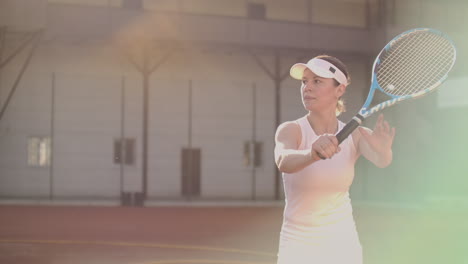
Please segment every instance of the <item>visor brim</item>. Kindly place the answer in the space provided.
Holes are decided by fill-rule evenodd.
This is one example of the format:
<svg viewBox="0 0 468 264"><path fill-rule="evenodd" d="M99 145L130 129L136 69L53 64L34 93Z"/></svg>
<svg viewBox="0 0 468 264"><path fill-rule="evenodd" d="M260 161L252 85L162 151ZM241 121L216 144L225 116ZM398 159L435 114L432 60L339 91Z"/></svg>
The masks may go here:
<svg viewBox="0 0 468 264"><path fill-rule="evenodd" d="M308 69L318 76L324 78L334 78L334 74L319 67L314 67L313 65L309 65L302 63L296 63L291 67L290 72L290 76L295 79L300 80L302 80L304 71L306 69Z"/></svg>

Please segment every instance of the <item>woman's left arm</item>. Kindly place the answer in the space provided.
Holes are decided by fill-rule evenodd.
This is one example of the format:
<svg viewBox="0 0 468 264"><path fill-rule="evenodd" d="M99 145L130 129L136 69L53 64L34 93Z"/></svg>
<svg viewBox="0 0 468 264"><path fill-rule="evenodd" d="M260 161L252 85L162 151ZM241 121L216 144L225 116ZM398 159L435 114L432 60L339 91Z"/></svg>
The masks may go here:
<svg viewBox="0 0 468 264"><path fill-rule="evenodd" d="M389 123L384 120L383 114L380 114L378 118L375 126L373 130L363 127L359 127L358 131L359 135L359 141L358 146L359 150L364 157L380 168L384 168L390 165L392 161L393 157L392 148L393 141L395 134L395 128L390 127Z"/></svg>

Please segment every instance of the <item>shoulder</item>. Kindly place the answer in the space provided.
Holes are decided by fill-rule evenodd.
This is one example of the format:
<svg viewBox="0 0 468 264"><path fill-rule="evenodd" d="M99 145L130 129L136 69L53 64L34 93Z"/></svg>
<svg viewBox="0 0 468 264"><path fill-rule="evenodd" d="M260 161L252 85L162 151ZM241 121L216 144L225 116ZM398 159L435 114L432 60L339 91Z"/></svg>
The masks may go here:
<svg viewBox="0 0 468 264"><path fill-rule="evenodd" d="M293 135L297 134L301 135L301 128L297 121L287 121L278 126L276 133L276 137L283 134L288 134Z"/></svg>
<svg viewBox="0 0 468 264"><path fill-rule="evenodd" d="M301 141L302 134L300 125L299 125L297 121L289 121L282 123L277 129L275 139L276 143L284 143L289 142L289 144L294 144L294 142L297 146Z"/></svg>

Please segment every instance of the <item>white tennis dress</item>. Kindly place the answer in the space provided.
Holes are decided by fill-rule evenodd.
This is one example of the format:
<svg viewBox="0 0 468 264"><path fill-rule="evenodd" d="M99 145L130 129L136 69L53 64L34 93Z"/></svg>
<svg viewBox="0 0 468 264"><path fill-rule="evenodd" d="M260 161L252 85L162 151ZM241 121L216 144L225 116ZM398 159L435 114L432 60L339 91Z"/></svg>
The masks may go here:
<svg viewBox="0 0 468 264"><path fill-rule="evenodd" d="M283 172L283 178L286 202L285 206L283 224L281 229L278 258L278 264L362 264L362 250L354 222L349 194L349 189L354 177L354 166L359 155L355 147L351 135L340 145L341 151L330 159L317 161L296 173L288 174ZM301 127L302 137L299 149L311 149L312 144L318 137L314 132L306 117L295 120ZM345 123L339 122L339 131Z"/></svg>

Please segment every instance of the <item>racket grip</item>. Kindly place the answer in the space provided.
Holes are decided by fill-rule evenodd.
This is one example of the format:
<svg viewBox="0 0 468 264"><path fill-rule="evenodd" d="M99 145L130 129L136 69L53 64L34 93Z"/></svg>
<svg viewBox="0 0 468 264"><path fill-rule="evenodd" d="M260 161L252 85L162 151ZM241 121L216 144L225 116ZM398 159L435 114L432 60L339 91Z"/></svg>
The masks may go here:
<svg viewBox="0 0 468 264"><path fill-rule="evenodd" d="M346 124L340 132L336 135L338 142L338 144L341 144L357 127L361 124L364 119L364 117L359 114L357 114L351 121Z"/></svg>

